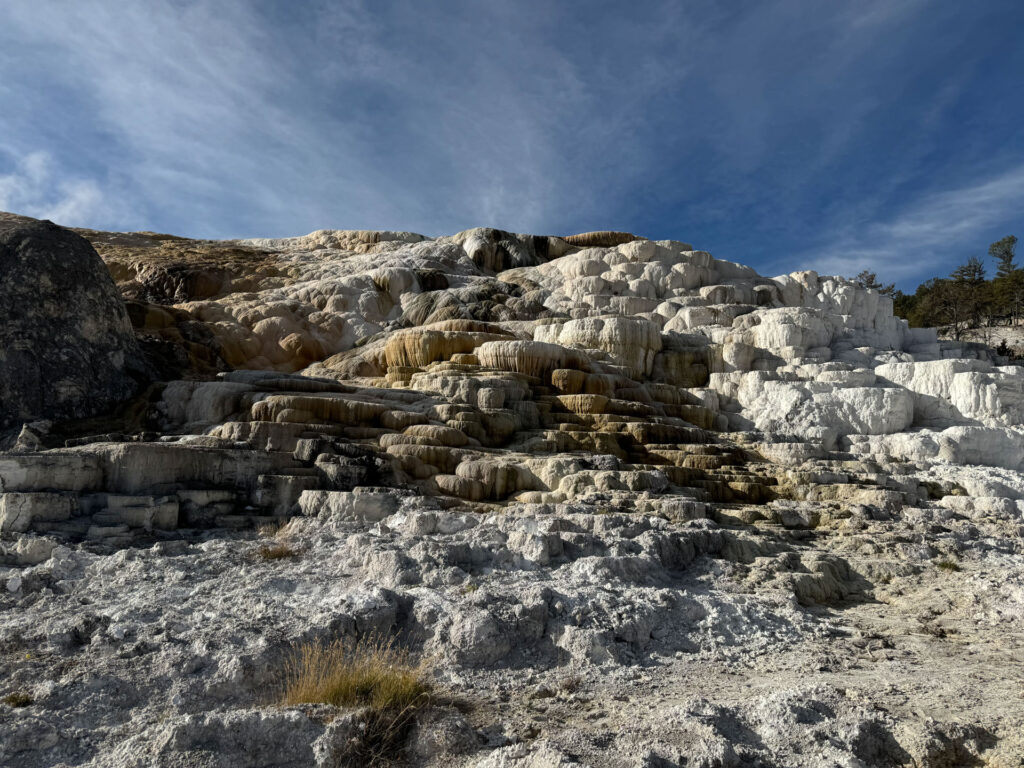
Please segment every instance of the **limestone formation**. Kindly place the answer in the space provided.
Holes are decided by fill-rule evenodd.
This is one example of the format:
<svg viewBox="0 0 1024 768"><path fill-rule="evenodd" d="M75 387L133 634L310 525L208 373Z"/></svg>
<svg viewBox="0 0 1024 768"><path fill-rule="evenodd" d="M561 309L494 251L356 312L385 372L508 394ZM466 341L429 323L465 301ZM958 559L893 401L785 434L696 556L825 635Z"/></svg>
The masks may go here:
<svg viewBox="0 0 1024 768"><path fill-rule="evenodd" d="M642 318L612 316L571 320L565 323L539 325L535 331L535 337L540 341L559 343L567 346L601 350L608 353L611 360L626 367L631 377L642 378L651 374L656 354L661 350L661 336L659 327L654 323Z"/></svg>
<svg viewBox="0 0 1024 768"><path fill-rule="evenodd" d="M981 345L950 341L893 317L891 300L849 280L805 271L770 278L685 244L605 231L561 238L476 229L432 240L413 233L323 230L298 238L213 242L146 233L81 232L102 256L128 307L118 301L110 279L76 278L89 300L28 302L25 284L64 286L53 265L72 251L90 264L81 238L51 225L3 217L0 256L19 259L18 282L0 274L0 307L28 307L0 327L4 401L10 430L0 461L0 765L362 765L381 748L374 710L317 703L283 707L277 694L283 662L295 646L380 636L431 662L428 681L437 693L400 734L397 759L416 766L881 766L1018 765L1024 748L1022 596L1024 592L1024 371ZM123 417L76 421L132 396L143 353L152 385ZM16 349L57 349L43 370Z"/></svg>

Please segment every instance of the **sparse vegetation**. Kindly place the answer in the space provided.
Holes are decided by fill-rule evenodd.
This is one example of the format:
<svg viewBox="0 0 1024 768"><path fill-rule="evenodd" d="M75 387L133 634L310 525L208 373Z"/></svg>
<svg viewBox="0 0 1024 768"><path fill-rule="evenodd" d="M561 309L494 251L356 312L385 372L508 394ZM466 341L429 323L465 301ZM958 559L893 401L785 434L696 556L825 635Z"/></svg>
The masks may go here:
<svg viewBox="0 0 1024 768"><path fill-rule="evenodd" d="M559 687L564 693L569 694L576 692L582 685L583 681L581 676L577 675L571 675L562 679L559 683Z"/></svg>
<svg viewBox="0 0 1024 768"><path fill-rule="evenodd" d="M949 633L945 628L938 625L932 619L918 618L922 631L927 634L940 639L946 638Z"/></svg>
<svg viewBox="0 0 1024 768"><path fill-rule="evenodd" d="M876 290L883 295L892 297L895 293L895 284L884 284L879 281L876 273L866 270L862 270L854 279L858 284L865 288Z"/></svg>
<svg viewBox="0 0 1024 768"><path fill-rule="evenodd" d="M365 708L365 731L360 745L352 747L370 765L384 764L399 753L418 713L431 702L431 687L427 678L428 668L424 661L416 661L407 650L400 648L392 637L370 636L356 642L341 640L328 644L316 642L296 647L284 666L284 683L281 703L287 707L307 703L324 703L340 707Z"/></svg>
<svg viewBox="0 0 1024 768"><path fill-rule="evenodd" d="M260 537L267 538L274 538L281 534L288 525L277 522L273 522L271 523L265 523L259 526L257 532Z"/></svg>
<svg viewBox="0 0 1024 768"><path fill-rule="evenodd" d="M977 257L970 257L946 278L935 277L919 285L914 293L909 294L880 283L873 272L862 271L855 280L864 287L873 288L893 298L895 314L906 319L912 327L939 327L957 339L970 329L989 328L1001 325L1018 326L1024 313L1024 270L1015 263L1017 238L1011 235L991 244L987 252L995 263L996 270L993 278L987 279L984 261ZM1003 339L998 349L999 353L1012 359L1019 358L1019 352Z"/></svg>
<svg viewBox="0 0 1024 768"><path fill-rule="evenodd" d="M947 572L958 572L962 570L959 564L952 560L944 559L936 562L936 567Z"/></svg>
<svg viewBox="0 0 1024 768"><path fill-rule="evenodd" d="M27 693L19 691L20 692L13 692L3 697L2 701L9 706L17 708L31 706L34 702L33 697Z"/></svg>
<svg viewBox="0 0 1024 768"><path fill-rule="evenodd" d="M294 558L299 555L299 551L287 542L279 542L271 544L265 544L258 548L257 555L264 560L277 560Z"/></svg>
<svg viewBox="0 0 1024 768"><path fill-rule="evenodd" d="M259 546L255 552L256 556L264 560L278 560L295 558L301 554L300 550L289 541L289 524L269 523L259 527L258 532L260 537L274 540Z"/></svg>

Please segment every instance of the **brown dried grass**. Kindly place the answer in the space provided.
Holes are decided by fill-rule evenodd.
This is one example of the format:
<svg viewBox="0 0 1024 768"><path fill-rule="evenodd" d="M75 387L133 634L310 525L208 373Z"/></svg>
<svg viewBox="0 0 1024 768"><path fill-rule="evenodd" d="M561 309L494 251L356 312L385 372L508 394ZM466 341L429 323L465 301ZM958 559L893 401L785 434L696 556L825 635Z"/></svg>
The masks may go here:
<svg viewBox="0 0 1024 768"><path fill-rule="evenodd" d="M424 661L414 659L408 651L398 646L394 638L372 635L357 641L338 640L332 643L313 642L297 646L283 665L284 683L280 704L287 706L314 703L324 703L339 707L364 708L365 730L359 744L352 747L353 756L366 760L369 765L386 764L400 754L417 714L431 703L432 691L428 679L428 667Z"/></svg>
<svg viewBox="0 0 1024 768"><path fill-rule="evenodd" d="M30 706L34 703L34 699L30 694L20 691L18 692L13 692L3 697L2 702L13 708L17 708Z"/></svg>
<svg viewBox="0 0 1024 768"><path fill-rule="evenodd" d="M293 558L299 556L299 551L286 542L281 542L274 544L265 544L258 548L257 554L261 559L268 560L277 560Z"/></svg>
<svg viewBox="0 0 1024 768"><path fill-rule="evenodd" d="M255 555L264 560L274 560L289 559L297 557L301 554L301 549L290 542L292 531L289 526L291 521L283 523L279 522L264 524L257 531L260 538L272 540L260 545L255 551Z"/></svg>

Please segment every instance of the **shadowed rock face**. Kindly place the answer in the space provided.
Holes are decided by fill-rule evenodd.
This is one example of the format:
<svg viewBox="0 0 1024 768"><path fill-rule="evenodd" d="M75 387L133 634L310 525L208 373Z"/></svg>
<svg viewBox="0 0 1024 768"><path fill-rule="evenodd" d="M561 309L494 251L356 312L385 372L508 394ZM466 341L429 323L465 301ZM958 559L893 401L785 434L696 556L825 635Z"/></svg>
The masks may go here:
<svg viewBox="0 0 1024 768"><path fill-rule="evenodd" d="M133 395L139 385L131 372L141 373L143 366L123 302L106 268L90 244L81 236L48 222L0 212L0 344L0 430L36 418L78 418L99 414Z"/></svg>

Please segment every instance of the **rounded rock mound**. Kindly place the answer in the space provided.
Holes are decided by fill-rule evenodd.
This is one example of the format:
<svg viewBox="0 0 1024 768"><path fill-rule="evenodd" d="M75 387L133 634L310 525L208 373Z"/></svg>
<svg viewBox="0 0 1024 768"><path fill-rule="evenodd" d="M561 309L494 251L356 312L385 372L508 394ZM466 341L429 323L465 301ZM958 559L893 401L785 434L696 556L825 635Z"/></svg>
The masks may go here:
<svg viewBox="0 0 1024 768"><path fill-rule="evenodd" d="M0 430L39 418L65 419L85 417L103 413L135 393L145 368L124 304L102 260L86 239L53 223L0 212Z"/></svg>

